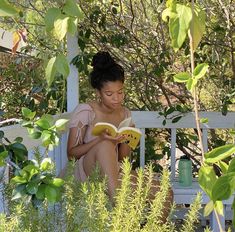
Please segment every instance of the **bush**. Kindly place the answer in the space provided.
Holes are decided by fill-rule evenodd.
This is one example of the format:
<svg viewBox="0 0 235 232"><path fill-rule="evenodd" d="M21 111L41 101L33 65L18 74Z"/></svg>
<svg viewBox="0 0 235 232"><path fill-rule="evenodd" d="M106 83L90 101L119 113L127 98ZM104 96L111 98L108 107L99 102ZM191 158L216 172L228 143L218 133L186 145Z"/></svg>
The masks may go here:
<svg viewBox="0 0 235 232"><path fill-rule="evenodd" d="M2 214L0 218L0 231L90 231L94 232L107 231L152 231L159 231L164 232L175 231L175 225L170 216L167 219L165 223L162 223L162 214L166 197L170 187L169 180L169 173L164 170L161 179L160 191L155 194L153 200L149 201L149 196L152 185L152 181L154 177L151 164L145 170L141 169L137 169L137 177L136 186L133 191L131 184L131 166L129 162L125 161L122 166L123 170L123 174L120 188L116 192L115 204L110 203L107 193L106 179L100 178L98 168L87 182L81 183L75 181L72 174L73 164L70 164L64 187L63 196L61 202L52 205L46 202L37 209L33 207L31 202L27 204L21 201L14 203L14 207L10 201L9 209L10 213L9 216ZM187 220L181 231L193 231L193 223L197 220L198 212L200 205L200 195L198 195L188 215Z"/></svg>

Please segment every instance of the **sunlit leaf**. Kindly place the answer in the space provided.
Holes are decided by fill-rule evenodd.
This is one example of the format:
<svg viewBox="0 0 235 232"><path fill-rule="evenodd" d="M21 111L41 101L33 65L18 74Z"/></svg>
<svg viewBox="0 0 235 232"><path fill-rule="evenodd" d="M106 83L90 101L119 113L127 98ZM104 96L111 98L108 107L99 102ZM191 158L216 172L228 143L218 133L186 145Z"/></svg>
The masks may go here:
<svg viewBox="0 0 235 232"><path fill-rule="evenodd" d="M57 8L50 8L47 12L45 16L45 22L46 30L49 32L53 30L54 28L54 22L57 17L61 14L61 11Z"/></svg>
<svg viewBox="0 0 235 232"><path fill-rule="evenodd" d="M221 160L221 161L218 162L218 166L219 166L223 174L224 174L228 171L228 167L229 167L227 163L226 163ZM234 170L235 172L235 169Z"/></svg>
<svg viewBox="0 0 235 232"><path fill-rule="evenodd" d="M226 158L231 156L231 155L235 153L235 145L231 144L226 145L222 146L216 148L209 152L205 154L205 162L210 163L215 163Z"/></svg>
<svg viewBox="0 0 235 232"><path fill-rule="evenodd" d="M62 74L66 79L67 77L68 76L70 71L68 62L64 54L61 54L57 56L56 59L55 66L57 71Z"/></svg>
<svg viewBox="0 0 235 232"><path fill-rule="evenodd" d="M231 172L223 175L218 178L215 183L212 190L212 199L214 202L220 200L225 200L229 198L232 195L233 191L232 185L234 184L235 176L235 172Z"/></svg>
<svg viewBox="0 0 235 232"><path fill-rule="evenodd" d="M60 119L56 121L55 124L56 128L59 130L65 130L66 126L66 125L68 122L68 120L66 119Z"/></svg>
<svg viewBox="0 0 235 232"><path fill-rule="evenodd" d="M197 80L201 79L204 75L205 76L206 73L209 67L209 65L205 63L204 63L197 65L198 66L194 69L193 74L194 78Z"/></svg>
<svg viewBox="0 0 235 232"><path fill-rule="evenodd" d="M82 12L82 11L79 6L76 2L75 0L66 0L66 2L63 8L63 11L67 14L71 16L74 16L80 19L82 19L84 16Z"/></svg>
<svg viewBox="0 0 235 232"><path fill-rule="evenodd" d="M204 217L205 217L209 216L212 212L214 208L214 204L212 200L210 200L206 205L204 209Z"/></svg>
<svg viewBox="0 0 235 232"><path fill-rule="evenodd" d="M23 117L31 120L32 119L35 117L36 113L37 112L32 112L30 109L23 107L21 110Z"/></svg>
<svg viewBox="0 0 235 232"><path fill-rule="evenodd" d="M233 157L229 164L227 172L235 172L235 158Z"/></svg>
<svg viewBox="0 0 235 232"><path fill-rule="evenodd" d="M52 186L53 185L57 187L61 187L64 183L64 180L63 180L59 178L54 178L52 182Z"/></svg>
<svg viewBox="0 0 235 232"><path fill-rule="evenodd" d="M46 72L45 75L48 86L52 86L51 85L54 80L55 74L56 74L56 70L55 65L56 57L54 57L50 59L47 65L45 72Z"/></svg>
<svg viewBox="0 0 235 232"><path fill-rule="evenodd" d="M174 81L178 82L179 83L183 83L188 81L191 77L191 75L190 74L186 72L181 72L183 73L179 73L175 75L174 76Z"/></svg>
<svg viewBox="0 0 235 232"><path fill-rule="evenodd" d="M218 213L219 214L223 216L224 216L224 211L223 202L221 201L216 201L214 205L215 207L215 209Z"/></svg>
<svg viewBox="0 0 235 232"><path fill-rule="evenodd" d="M195 51L197 47L200 42L203 35L205 31L205 20L206 16L205 11L198 8L195 8L194 13L193 20L191 20L190 27L190 32L192 36L193 44L193 50Z"/></svg>
<svg viewBox="0 0 235 232"><path fill-rule="evenodd" d="M42 162L41 163L40 168L42 171L51 170L53 168L53 164L50 158L44 158Z"/></svg>
<svg viewBox="0 0 235 232"><path fill-rule="evenodd" d="M190 22L192 18L192 13L191 8L184 5L178 4L176 6L176 12L177 16L170 18L169 23L170 36L172 41L172 46L176 52L179 48L180 48L185 40L189 28Z"/></svg>
<svg viewBox="0 0 235 232"><path fill-rule="evenodd" d="M56 37L61 41L65 36L68 30L68 23L69 17L66 17L68 16L60 14L62 15L60 15L56 18L54 23L55 33Z"/></svg>
<svg viewBox="0 0 235 232"><path fill-rule="evenodd" d="M0 16L5 16L14 17L18 15L19 14L19 10L13 6L8 3L9 2L5 0L1 0L0 3Z"/></svg>
<svg viewBox="0 0 235 232"><path fill-rule="evenodd" d="M215 183L217 179L216 175L212 166L201 166L201 168L199 170L199 174L198 181L200 186L203 190L203 191L207 193L207 194L211 199L212 194L212 190Z"/></svg>
<svg viewBox="0 0 235 232"><path fill-rule="evenodd" d="M68 23L68 31L71 35L75 35L77 31L78 18L77 20L77 18L73 19L74 18L69 18Z"/></svg>
<svg viewBox="0 0 235 232"><path fill-rule="evenodd" d="M200 121L202 123L208 123L209 122L208 118L201 118Z"/></svg>

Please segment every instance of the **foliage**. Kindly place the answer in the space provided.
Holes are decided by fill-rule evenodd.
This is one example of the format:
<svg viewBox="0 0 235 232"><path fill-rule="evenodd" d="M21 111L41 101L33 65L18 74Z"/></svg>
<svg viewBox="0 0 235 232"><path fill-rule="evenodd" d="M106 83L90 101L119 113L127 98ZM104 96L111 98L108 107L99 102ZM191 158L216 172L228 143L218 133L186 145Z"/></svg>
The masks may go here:
<svg viewBox="0 0 235 232"><path fill-rule="evenodd" d="M198 180L201 187L211 200L204 209L204 213L207 217L214 209L216 214L224 215L224 213L222 200L229 199L235 191L234 186L234 178L235 176L233 171L234 167L234 158L231 159L229 165L223 161L227 158L232 156L235 151L235 146L231 144L218 147L204 154L204 151L202 143L202 137L200 131L199 123L200 119L198 113L198 98L197 94L198 80L205 76L209 66L205 63L198 64L194 69L194 62L195 40L198 46L203 34L195 36L194 31L203 32L201 29L206 24L202 21L203 25L198 26L196 22L192 27L192 21L198 22L199 20L197 13L204 14L198 11L198 6L194 4L194 0L191 4L191 8L187 8L187 5L182 5L178 4L174 1L168 1L168 7L163 13L163 17L166 21L166 15L170 18L168 23L171 34L172 44L175 50L178 50L184 42L187 32L189 35L191 69L191 73L179 73L174 76L174 80L181 83L186 83L186 87L193 95L194 100L195 118L197 126L198 135L200 143L202 159L204 161L199 171L199 178ZM221 175L217 177L213 165L217 165L221 171ZM220 230L222 230L219 219L219 216L217 218ZM188 12L182 15L183 10ZM233 225L235 225L235 217L233 220ZM175 28L181 28L181 30L175 30ZM201 121L206 121L206 119L201 119ZM234 203L233 204L233 210L235 210Z"/></svg>
<svg viewBox="0 0 235 232"><path fill-rule="evenodd" d="M8 220L5 215L1 215L0 222L0 228L13 228L11 231L83 231L83 230L96 232L97 231L159 231L165 231L169 232L180 228L175 228L174 224L169 218L165 224L161 222L161 209L163 208L167 193L169 190L169 173L163 172L161 180L161 190L156 194L151 202L147 199L152 186L153 174L152 166L148 166L145 170L139 169L138 171L135 190L131 189L130 174L131 166L127 159L122 166L123 170L122 183L117 192L115 205L111 204L106 193L107 187L105 179L101 178L98 169L89 177L89 181L83 183L74 181L74 175L72 175L74 164L71 162L68 168L68 172L65 179L64 190L61 202L50 206L46 204L41 205L38 210L30 205L20 204L13 205L10 209L12 213ZM198 216L194 209L190 214L195 220L190 221L191 225L186 228L193 228L193 224ZM198 196L192 207L199 209L200 207L198 200L200 196Z"/></svg>
<svg viewBox="0 0 235 232"><path fill-rule="evenodd" d="M22 138L16 138L14 143L11 143L8 139L4 137L4 132L0 130L0 166L4 166L8 164L13 167L14 172L11 177L11 181L14 185L12 200L16 200L22 198L28 202L32 201L35 206L41 204L46 200L51 203L59 201L61 197L61 187L65 181L59 178L55 178L55 176L51 159L46 157L40 163L40 152L37 156L37 160L27 160L28 149L22 144ZM55 121L51 115L44 115L40 118L35 117L36 113L27 108L22 108L22 113L25 119L21 125L27 128L31 138L36 139L42 138L42 146L46 147L45 154L47 157L48 149L53 149L53 147L58 145L59 141L59 132L63 131L68 120L64 119L59 119ZM8 144L3 143L4 139Z"/></svg>

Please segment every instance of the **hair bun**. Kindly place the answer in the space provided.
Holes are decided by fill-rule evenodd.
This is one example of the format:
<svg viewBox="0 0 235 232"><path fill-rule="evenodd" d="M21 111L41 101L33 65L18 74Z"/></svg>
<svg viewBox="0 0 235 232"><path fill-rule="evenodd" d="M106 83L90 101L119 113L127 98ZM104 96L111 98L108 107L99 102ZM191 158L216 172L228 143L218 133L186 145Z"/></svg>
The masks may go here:
<svg viewBox="0 0 235 232"><path fill-rule="evenodd" d="M108 52L101 51L99 52L93 57L91 65L92 65L94 69L99 70L104 70L108 69L114 65L115 65L115 62Z"/></svg>

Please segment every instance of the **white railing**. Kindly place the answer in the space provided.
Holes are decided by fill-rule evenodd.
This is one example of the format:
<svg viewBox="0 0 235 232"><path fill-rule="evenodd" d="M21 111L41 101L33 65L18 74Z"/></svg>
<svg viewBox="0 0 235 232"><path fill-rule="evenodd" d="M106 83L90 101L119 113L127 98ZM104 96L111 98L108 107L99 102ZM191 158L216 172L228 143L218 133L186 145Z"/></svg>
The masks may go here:
<svg viewBox="0 0 235 232"><path fill-rule="evenodd" d="M196 128L194 113L185 113L177 123L173 123L169 120L164 126L162 122L165 119L156 112L150 111L133 111L132 114L133 120L137 128L140 128L143 134L140 143L140 165L144 167L145 161L145 128L154 128L171 129L171 138L169 142L171 149L171 177L174 194L174 199L177 204L191 204L197 193L197 192L201 190L197 182L193 182L192 188L184 188L179 186L175 173L176 173L176 154L177 150L176 139L177 129ZM208 118L208 123L199 125L202 129L204 151L207 151L208 146L207 141L208 131L211 129L224 129L235 128L235 112L229 112L225 117L219 112L200 112L200 118ZM18 125L14 126L5 127L0 129L4 131L7 138L11 140L19 136L24 138L24 143L29 150L33 150L34 147L40 145L40 140L32 140L28 138L27 130ZM62 168L66 165L67 161L66 149L67 141L67 132L62 135L60 145L51 152L50 152L49 156L53 158L56 163L56 170L58 174ZM211 219L213 231L219 231L217 223L213 214L212 215ZM203 204L206 204L209 199L203 192ZM227 209L232 203L232 199L224 202ZM69 114L65 114L60 117L69 117ZM222 217L222 223L224 227L225 221ZM30 153L28 158L32 158L32 153Z"/></svg>

